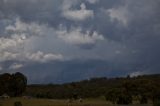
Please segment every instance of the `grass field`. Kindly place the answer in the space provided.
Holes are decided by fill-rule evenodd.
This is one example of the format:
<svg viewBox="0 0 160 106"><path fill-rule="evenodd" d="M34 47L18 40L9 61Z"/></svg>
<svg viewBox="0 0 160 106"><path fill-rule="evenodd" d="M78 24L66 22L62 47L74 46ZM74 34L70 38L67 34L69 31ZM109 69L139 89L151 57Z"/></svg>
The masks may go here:
<svg viewBox="0 0 160 106"><path fill-rule="evenodd" d="M14 106L14 104L16 101L20 101L22 104L22 106L126 106L124 105L114 105L110 103L105 101L106 100L90 99L84 100L82 101L84 102L80 103L76 101L75 101L72 103L68 103L68 101L66 100L61 100L45 99L31 99L15 98L10 98L12 99L0 100L0 106ZM148 104L143 105L139 105L135 104L136 105L127 105L130 106L153 106Z"/></svg>

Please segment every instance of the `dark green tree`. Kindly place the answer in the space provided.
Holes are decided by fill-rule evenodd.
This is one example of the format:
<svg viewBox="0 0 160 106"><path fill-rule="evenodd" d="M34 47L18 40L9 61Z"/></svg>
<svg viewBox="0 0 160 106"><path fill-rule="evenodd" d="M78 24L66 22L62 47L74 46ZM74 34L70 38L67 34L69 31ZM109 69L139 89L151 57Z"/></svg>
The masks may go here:
<svg viewBox="0 0 160 106"><path fill-rule="evenodd" d="M10 93L10 89L8 88L10 88L11 80L12 76L8 73L7 73L0 75L0 95L7 93L8 95Z"/></svg>
<svg viewBox="0 0 160 106"><path fill-rule="evenodd" d="M12 79L11 88L10 88L13 93L13 96L18 96L22 95L22 94L26 89L27 83L27 79L22 73L18 72L14 74L12 74Z"/></svg>
<svg viewBox="0 0 160 106"><path fill-rule="evenodd" d="M116 104L118 99L117 96L118 94L119 96L120 90L118 89L113 89L109 90L105 96L106 100L109 101L110 101L114 104Z"/></svg>

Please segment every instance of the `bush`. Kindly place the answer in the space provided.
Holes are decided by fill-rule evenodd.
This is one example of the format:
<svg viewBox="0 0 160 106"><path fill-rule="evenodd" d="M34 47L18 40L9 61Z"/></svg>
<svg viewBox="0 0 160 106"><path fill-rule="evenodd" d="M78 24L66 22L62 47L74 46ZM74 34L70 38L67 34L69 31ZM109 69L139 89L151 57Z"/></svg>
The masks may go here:
<svg viewBox="0 0 160 106"><path fill-rule="evenodd" d="M106 93L105 98L107 101L111 101L114 105L117 101L117 96L119 93L117 89L112 89Z"/></svg>
<svg viewBox="0 0 160 106"><path fill-rule="evenodd" d="M153 106L160 106L160 100L156 100L153 102Z"/></svg>
<svg viewBox="0 0 160 106"><path fill-rule="evenodd" d="M22 106L22 103L18 101L14 103L14 106Z"/></svg>
<svg viewBox="0 0 160 106"><path fill-rule="evenodd" d="M158 90L159 91L155 91L155 93L153 95L153 106L160 106L160 91Z"/></svg>
<svg viewBox="0 0 160 106"><path fill-rule="evenodd" d="M124 91L126 90L122 89L118 89L120 88L116 89L118 88L114 89L111 89L105 96L106 100L109 101L110 101L114 104L131 104L132 102L132 96L128 93Z"/></svg>
<svg viewBox="0 0 160 106"><path fill-rule="evenodd" d="M148 101L146 96L142 96L140 99L140 103L143 104L147 104L148 102Z"/></svg>
<svg viewBox="0 0 160 106"><path fill-rule="evenodd" d="M124 94L122 94L118 96L117 104L123 104L127 105L132 103L132 97L130 95Z"/></svg>

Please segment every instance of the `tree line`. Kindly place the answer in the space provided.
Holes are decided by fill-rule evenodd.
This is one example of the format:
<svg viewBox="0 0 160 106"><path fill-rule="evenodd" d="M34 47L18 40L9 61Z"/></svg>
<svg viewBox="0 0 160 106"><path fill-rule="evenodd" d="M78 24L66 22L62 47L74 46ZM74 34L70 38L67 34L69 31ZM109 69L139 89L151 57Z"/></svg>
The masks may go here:
<svg viewBox="0 0 160 106"><path fill-rule="evenodd" d="M69 83L63 84L57 84L39 85L35 85L37 84L27 86L26 94L28 95L32 95L33 97L42 98L62 99L75 98L92 98L105 97L106 100L118 104L130 104L134 101L139 101L139 103L144 104L150 101L154 102L155 101L159 101L160 99L160 75L156 74L158 75L146 75L134 77L131 78L130 76L118 78L92 78L88 80L84 80L82 81Z"/></svg>

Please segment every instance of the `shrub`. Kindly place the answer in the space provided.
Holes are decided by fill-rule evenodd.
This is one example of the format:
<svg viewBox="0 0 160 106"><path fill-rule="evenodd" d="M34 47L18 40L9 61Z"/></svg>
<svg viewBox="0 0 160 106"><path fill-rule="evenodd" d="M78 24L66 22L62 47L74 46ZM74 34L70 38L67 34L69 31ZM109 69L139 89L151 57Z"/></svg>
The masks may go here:
<svg viewBox="0 0 160 106"><path fill-rule="evenodd" d="M156 100L153 102L153 106L160 106L160 100Z"/></svg>
<svg viewBox="0 0 160 106"><path fill-rule="evenodd" d="M117 96L119 93L117 89L112 89L106 93L105 98L107 101L111 101L114 105L117 101Z"/></svg>
<svg viewBox="0 0 160 106"><path fill-rule="evenodd" d="M110 101L114 104L131 104L132 102L132 96L128 93L123 90L125 89L119 89L115 88L117 89L111 89L105 96L106 100L109 101Z"/></svg>
<svg viewBox="0 0 160 106"><path fill-rule="evenodd" d="M140 99L140 104L147 104L148 102L148 100L146 96L144 95L142 95Z"/></svg>
<svg viewBox="0 0 160 106"><path fill-rule="evenodd" d="M123 104L127 105L132 103L132 97L130 95L124 94L122 94L118 96L117 104Z"/></svg>
<svg viewBox="0 0 160 106"><path fill-rule="evenodd" d="M22 103L18 101L14 103L14 106L22 106Z"/></svg>

